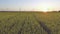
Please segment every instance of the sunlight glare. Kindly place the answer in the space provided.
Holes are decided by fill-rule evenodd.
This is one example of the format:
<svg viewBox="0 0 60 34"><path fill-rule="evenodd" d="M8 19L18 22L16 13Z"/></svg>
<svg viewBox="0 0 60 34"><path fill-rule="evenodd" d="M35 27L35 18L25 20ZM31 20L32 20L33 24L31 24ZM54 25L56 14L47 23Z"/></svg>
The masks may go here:
<svg viewBox="0 0 60 34"><path fill-rule="evenodd" d="M47 4L46 2L46 4L44 3L41 5L41 9L43 12L47 12L52 10L52 5L51 4Z"/></svg>

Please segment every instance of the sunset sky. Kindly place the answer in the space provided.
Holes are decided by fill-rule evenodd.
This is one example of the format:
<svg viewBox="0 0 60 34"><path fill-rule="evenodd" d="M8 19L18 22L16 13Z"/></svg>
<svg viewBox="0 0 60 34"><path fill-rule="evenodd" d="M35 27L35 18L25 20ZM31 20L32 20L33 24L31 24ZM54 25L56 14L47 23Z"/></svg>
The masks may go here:
<svg viewBox="0 0 60 34"><path fill-rule="evenodd" d="M60 10L60 0L0 0L0 10L16 10L14 11L19 10L43 10L41 11L49 10L47 11L54 10Z"/></svg>

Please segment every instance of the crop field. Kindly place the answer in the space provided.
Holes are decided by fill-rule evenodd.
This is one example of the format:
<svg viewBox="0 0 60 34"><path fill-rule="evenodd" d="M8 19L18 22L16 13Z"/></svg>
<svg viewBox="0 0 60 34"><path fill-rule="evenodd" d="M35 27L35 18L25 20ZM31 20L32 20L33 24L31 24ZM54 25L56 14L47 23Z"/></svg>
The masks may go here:
<svg viewBox="0 0 60 34"><path fill-rule="evenodd" d="M60 12L49 12L45 13L41 12L0 12L0 34L60 34Z"/></svg>

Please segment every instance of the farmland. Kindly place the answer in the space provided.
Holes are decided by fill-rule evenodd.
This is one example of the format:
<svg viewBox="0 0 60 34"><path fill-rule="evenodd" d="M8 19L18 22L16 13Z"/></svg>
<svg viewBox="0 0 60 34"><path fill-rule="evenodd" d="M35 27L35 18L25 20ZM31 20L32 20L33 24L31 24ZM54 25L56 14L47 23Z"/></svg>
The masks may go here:
<svg viewBox="0 0 60 34"><path fill-rule="evenodd" d="M60 12L50 12L46 13L40 12L0 12L0 34L60 34Z"/></svg>

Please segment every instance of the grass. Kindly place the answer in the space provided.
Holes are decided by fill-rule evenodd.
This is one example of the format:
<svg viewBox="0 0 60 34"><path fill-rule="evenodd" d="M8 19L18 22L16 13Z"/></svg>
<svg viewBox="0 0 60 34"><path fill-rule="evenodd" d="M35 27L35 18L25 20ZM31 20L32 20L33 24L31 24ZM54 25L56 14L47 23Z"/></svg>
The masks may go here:
<svg viewBox="0 0 60 34"><path fill-rule="evenodd" d="M50 34L60 34L60 13L59 12L48 12L48 13L43 13L43 12L0 12L0 34L49 34L47 31L47 30L45 30L45 28L51 30L51 33ZM38 23L43 23L41 27L41 24ZM43 25L43 24L45 24ZM39 21L39 22L38 22ZM45 26L44 26L45 25ZM47 28L46 28L47 27Z"/></svg>

